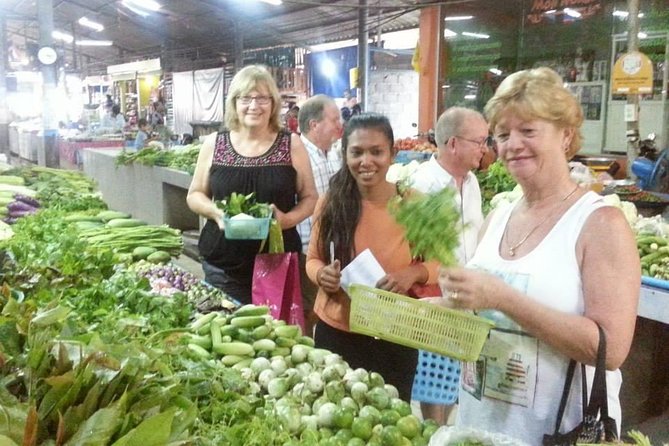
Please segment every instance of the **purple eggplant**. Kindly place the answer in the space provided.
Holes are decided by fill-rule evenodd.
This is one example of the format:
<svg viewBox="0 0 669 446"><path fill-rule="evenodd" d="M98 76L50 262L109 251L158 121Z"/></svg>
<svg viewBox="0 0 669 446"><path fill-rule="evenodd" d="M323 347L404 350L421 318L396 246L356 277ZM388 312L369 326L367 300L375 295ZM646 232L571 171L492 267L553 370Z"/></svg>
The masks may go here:
<svg viewBox="0 0 669 446"><path fill-rule="evenodd" d="M8 216L8 217L3 218L2 221L7 224L11 225L15 224L18 219L18 218Z"/></svg>
<svg viewBox="0 0 669 446"><path fill-rule="evenodd" d="M33 206L22 201L16 200L7 205L7 209L11 215L16 212L29 212L34 213L37 209Z"/></svg>
<svg viewBox="0 0 669 446"><path fill-rule="evenodd" d="M8 216L14 218L18 218L23 217L34 214L36 211L34 208L30 210L16 210L14 211L10 210Z"/></svg>
<svg viewBox="0 0 669 446"><path fill-rule="evenodd" d="M39 208L40 207L40 203L35 199L31 197L21 194L14 194L14 199L27 204L35 208Z"/></svg>

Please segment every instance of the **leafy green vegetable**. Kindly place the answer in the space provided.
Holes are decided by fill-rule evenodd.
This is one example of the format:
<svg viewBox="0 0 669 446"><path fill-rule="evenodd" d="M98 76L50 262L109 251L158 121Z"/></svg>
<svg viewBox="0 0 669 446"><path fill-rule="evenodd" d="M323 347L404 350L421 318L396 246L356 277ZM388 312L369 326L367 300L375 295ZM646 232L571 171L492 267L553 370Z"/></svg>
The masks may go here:
<svg viewBox="0 0 669 446"><path fill-rule="evenodd" d="M490 202L495 195L501 192L511 191L516 186L516 182L502 163L498 160L490 165L487 170L477 172L477 178L481 189L483 209L484 214L487 214L491 208Z"/></svg>
<svg viewBox="0 0 669 446"><path fill-rule="evenodd" d="M237 193L233 192L230 196L221 201L217 201L216 204L224 212L227 217L231 217L242 213L257 218L266 218L271 216L271 210L267 203L257 203L253 192L247 195Z"/></svg>
<svg viewBox="0 0 669 446"><path fill-rule="evenodd" d="M460 215L455 204L454 191L448 187L439 192L431 194L412 193L401 196L389 203L389 208L398 223L406 229L405 237L411 246L411 252L414 257L437 261L444 265L451 265L457 263L454 252L460 242Z"/></svg>

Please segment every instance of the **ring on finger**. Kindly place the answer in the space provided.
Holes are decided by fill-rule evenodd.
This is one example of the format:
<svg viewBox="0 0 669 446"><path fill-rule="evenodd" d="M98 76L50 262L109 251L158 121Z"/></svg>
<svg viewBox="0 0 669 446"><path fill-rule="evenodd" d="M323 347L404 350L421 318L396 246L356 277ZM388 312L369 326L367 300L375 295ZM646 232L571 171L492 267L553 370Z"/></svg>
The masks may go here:
<svg viewBox="0 0 669 446"><path fill-rule="evenodd" d="M450 299L453 300L457 300L458 298L458 291L452 291L449 296Z"/></svg>

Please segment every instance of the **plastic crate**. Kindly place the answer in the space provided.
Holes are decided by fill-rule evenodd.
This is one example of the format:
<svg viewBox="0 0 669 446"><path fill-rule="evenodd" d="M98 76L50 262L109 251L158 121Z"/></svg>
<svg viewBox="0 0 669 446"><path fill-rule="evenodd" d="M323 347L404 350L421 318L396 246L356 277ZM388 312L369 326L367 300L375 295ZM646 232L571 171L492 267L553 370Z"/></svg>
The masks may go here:
<svg viewBox="0 0 669 446"><path fill-rule="evenodd" d="M433 154L432 153L416 151L406 150L401 150L397 152L394 161L397 163L406 164L414 160L419 162L423 162L429 160Z"/></svg>
<svg viewBox="0 0 669 446"><path fill-rule="evenodd" d="M460 375L460 362L451 358L420 350L419 353L417 369L413 384L411 400L435 404L453 404L457 401L459 389Z"/></svg>
<svg viewBox="0 0 669 446"><path fill-rule="evenodd" d="M224 218L224 234L227 239L248 240L262 240L267 239L271 217L264 218L242 219L231 219L226 216Z"/></svg>
<svg viewBox="0 0 669 446"><path fill-rule="evenodd" d="M494 325L491 321L464 311L451 309L359 284L353 284L348 288L351 299L350 326L351 331L372 336L403 345L439 354L464 361L474 361L478 359L489 331Z"/></svg>

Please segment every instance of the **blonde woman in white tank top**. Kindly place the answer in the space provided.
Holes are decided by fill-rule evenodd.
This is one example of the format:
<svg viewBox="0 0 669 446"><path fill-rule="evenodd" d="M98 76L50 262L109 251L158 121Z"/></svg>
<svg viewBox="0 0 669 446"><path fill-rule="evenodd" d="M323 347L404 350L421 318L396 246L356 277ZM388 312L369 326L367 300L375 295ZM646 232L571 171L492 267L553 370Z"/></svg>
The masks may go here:
<svg viewBox="0 0 669 446"><path fill-rule="evenodd" d="M506 434L534 445L540 445L543 435L553 432L568 363L571 359L594 366L599 338L597 323L604 329L607 342L606 366L610 414L621 424L618 395L622 380L618 369L627 356L633 336L640 285L640 265L633 233L619 209L604 205L598 195L581 188L571 180L567 162L581 147L580 126L583 119L581 108L555 72L546 67L514 73L502 83L485 109L497 146L499 157L523 189L524 196L514 203L491 214L482 228L480 245L466 268L452 268L442 271L441 284L452 304L458 307L479 310L498 324L486 344L480 361L463 367L458 424ZM568 432L582 420L579 378L578 372L560 431ZM591 381L592 368L588 367L588 376Z"/></svg>

